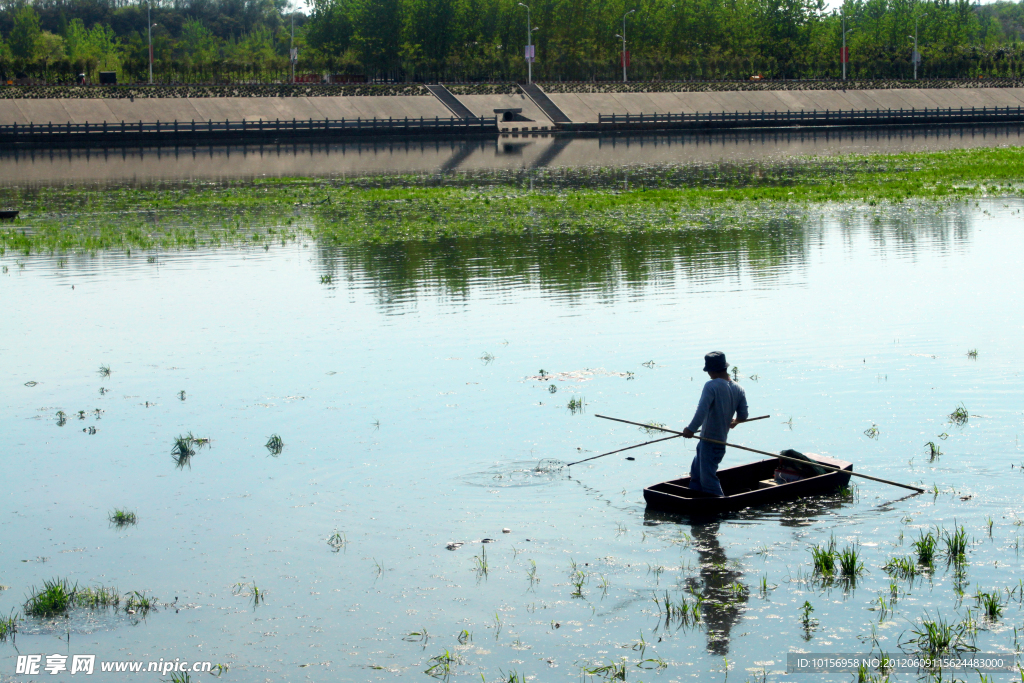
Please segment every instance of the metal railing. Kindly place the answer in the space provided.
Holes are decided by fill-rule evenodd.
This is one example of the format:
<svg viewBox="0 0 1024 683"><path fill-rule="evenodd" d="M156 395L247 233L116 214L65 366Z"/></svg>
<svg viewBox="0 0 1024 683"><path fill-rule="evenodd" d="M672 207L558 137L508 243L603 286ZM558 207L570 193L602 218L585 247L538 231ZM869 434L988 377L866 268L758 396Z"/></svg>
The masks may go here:
<svg viewBox="0 0 1024 683"><path fill-rule="evenodd" d="M58 142L130 142L137 139L173 141L177 139L243 139L267 137L298 138L315 138L350 135L416 135L434 133L498 133L497 117L463 118L407 118L308 119L274 120L179 121L74 123L38 123L0 125L0 142L28 142L35 143Z"/></svg>
<svg viewBox="0 0 1024 683"><path fill-rule="evenodd" d="M1024 119L1024 106L1011 107L951 108L849 110L803 110L747 112L728 112L644 114L599 114L599 126L645 127L649 125L667 124L674 128L712 128L853 125L896 125L941 123L1018 121Z"/></svg>

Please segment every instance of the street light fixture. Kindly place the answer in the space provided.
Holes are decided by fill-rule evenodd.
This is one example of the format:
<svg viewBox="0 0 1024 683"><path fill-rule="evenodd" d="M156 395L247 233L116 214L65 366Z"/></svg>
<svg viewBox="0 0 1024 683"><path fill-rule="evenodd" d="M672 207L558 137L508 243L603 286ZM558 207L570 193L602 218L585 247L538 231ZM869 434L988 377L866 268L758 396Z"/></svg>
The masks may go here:
<svg viewBox="0 0 1024 683"><path fill-rule="evenodd" d="M627 63L626 40L626 18L631 14L636 12L635 8L634 10L630 10L623 15L623 22L622 35L616 34L617 37L622 39L622 50L621 57L623 73L623 83L627 82Z"/></svg>
<svg viewBox="0 0 1024 683"><path fill-rule="evenodd" d="M153 57L152 34L151 8L152 0L147 3L147 25L148 39L149 61L149 84L152 85L153 81Z"/></svg>
<svg viewBox="0 0 1024 683"><path fill-rule="evenodd" d="M912 60L914 68L914 80L918 79L917 70L918 64L921 60L918 48L918 18L915 16L915 32L914 36L907 36L914 41L914 47L912 56Z"/></svg>
<svg viewBox="0 0 1024 683"><path fill-rule="evenodd" d="M532 65L535 55L534 47L532 41L532 33L538 28L532 28L532 24L530 16L530 7L524 3L520 2L517 4L527 9L527 36L528 40L525 52L525 56L528 67L528 83L532 83Z"/></svg>
<svg viewBox="0 0 1024 683"><path fill-rule="evenodd" d="M842 71L842 80L845 81L847 74L847 65L849 57L846 42L846 37L848 33L853 31L853 28L849 29L845 29L845 11L842 16L842 49L841 53Z"/></svg>

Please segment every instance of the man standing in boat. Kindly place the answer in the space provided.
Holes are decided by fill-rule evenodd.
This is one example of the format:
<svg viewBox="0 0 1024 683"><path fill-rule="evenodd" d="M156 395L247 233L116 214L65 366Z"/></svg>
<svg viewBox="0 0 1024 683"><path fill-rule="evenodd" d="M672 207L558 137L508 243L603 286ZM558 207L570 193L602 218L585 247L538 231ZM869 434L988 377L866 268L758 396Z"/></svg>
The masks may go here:
<svg viewBox="0 0 1024 683"><path fill-rule="evenodd" d="M697 430L702 430L702 437L726 442L729 430L748 418L748 409L744 388L730 379L725 353L714 351L706 354L704 370L711 378L704 386L694 417L683 431L684 438L693 438ZM690 473L690 489L718 496L724 495L717 473L718 467L725 454L725 446L703 441L698 442Z"/></svg>

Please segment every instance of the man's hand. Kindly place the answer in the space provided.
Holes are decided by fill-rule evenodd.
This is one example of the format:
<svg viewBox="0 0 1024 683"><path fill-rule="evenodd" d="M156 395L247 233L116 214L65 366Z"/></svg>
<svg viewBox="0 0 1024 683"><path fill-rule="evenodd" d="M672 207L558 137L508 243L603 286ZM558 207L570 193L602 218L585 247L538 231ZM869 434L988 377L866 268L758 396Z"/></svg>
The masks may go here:
<svg viewBox="0 0 1024 683"><path fill-rule="evenodd" d="M693 438L695 434L693 431L691 431L688 427L683 429L682 435L686 438Z"/></svg>
<svg viewBox="0 0 1024 683"><path fill-rule="evenodd" d="M736 427L740 422L740 420L733 418L731 421L730 425L730 429L732 429Z"/></svg>

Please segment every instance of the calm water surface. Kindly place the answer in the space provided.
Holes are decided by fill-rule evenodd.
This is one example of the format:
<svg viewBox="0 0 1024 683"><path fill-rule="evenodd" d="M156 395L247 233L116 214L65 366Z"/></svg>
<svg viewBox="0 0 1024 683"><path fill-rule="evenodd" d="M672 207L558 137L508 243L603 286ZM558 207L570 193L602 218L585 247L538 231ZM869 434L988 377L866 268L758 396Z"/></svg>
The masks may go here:
<svg viewBox="0 0 1024 683"><path fill-rule="evenodd" d="M17 654L96 654L100 660L204 660L231 666L224 680L425 680L429 657L456 653L455 678L496 680L511 668L537 681L579 680L581 667L629 658L628 680L811 680L785 673L787 652L898 652L925 614L957 622L974 614L981 651L1011 651L1022 620L1018 520L1024 517L1024 379L1020 375L1022 207L1020 200L989 200L974 204L833 209L745 238L695 231L681 235L503 238L323 250L312 241L276 248L124 255L0 257L0 429L6 443L0 527L0 614L20 609L30 589L53 577L156 595L162 606L144 619L107 610L76 610L69 622L25 621L15 643L0 643L0 680L14 680ZM752 412L773 417L735 430L733 441L766 450L793 448L854 461L856 470L927 487L926 496L862 480L852 494L752 510L708 522L646 512L641 489L687 471L694 444L674 440L567 469L556 465L646 440L643 431L594 418L597 413L685 426L700 393L702 355L713 348L726 351L747 390ZM933 527L963 525L971 539L965 577L937 562L935 572L898 584L895 611L878 611L878 597L890 598L889 558L912 555L911 540ZM866 572L852 586L813 580L809 548L834 536L839 548L858 543ZM652 598L655 594L705 603L697 624L667 623ZM187 433L212 439L183 470L170 457L174 436ZM978 589L1003 591L1003 616L984 620L973 597ZM139 524L117 530L106 519L115 506L136 511ZM640 637L665 667L638 669ZM158 674L97 674L92 680L158 680ZM237 585L254 583L266 594L258 607ZM946 418L961 402L971 416L961 428ZM263 445L276 432L286 445L276 458ZM336 551L326 541L336 530L347 542ZM805 601L815 610L807 628L800 619ZM571 581L574 566L585 578L578 595ZM582 414L565 409L571 398L585 401ZM943 455L929 460L928 441L938 443ZM733 450L726 465L751 459ZM849 681L850 673L813 678Z"/></svg>

